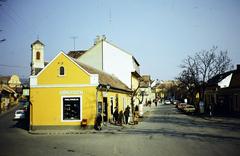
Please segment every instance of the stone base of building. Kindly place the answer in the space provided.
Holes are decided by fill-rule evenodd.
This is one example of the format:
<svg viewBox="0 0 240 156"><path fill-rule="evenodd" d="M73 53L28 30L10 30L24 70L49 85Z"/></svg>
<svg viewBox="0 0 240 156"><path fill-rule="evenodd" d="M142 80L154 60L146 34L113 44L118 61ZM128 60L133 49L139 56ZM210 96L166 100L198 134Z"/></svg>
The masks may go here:
<svg viewBox="0 0 240 156"><path fill-rule="evenodd" d="M30 127L30 131L43 130L81 130L88 129L92 129L95 127L92 125L83 126L79 125L74 126L64 125L31 125Z"/></svg>

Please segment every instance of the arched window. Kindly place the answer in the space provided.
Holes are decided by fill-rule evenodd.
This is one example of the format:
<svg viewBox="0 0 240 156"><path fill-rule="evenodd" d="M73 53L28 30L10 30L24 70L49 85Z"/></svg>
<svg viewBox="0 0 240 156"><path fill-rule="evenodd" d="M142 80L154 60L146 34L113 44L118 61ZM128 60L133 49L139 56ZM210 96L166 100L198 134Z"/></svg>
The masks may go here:
<svg viewBox="0 0 240 156"><path fill-rule="evenodd" d="M62 66L60 67L60 71L59 75L62 75L60 76L64 75L65 71L64 72L64 67Z"/></svg>
<svg viewBox="0 0 240 156"><path fill-rule="evenodd" d="M40 60L40 54L39 50L36 54L36 59L39 60Z"/></svg>

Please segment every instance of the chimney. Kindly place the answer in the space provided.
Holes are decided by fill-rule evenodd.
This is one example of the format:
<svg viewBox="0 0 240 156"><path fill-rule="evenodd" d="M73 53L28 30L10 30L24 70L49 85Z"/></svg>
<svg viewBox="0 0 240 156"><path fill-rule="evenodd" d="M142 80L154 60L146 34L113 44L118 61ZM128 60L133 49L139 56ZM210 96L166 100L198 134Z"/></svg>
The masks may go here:
<svg viewBox="0 0 240 156"><path fill-rule="evenodd" d="M100 42L103 41L104 41L106 40L106 36L104 35L101 36L97 35L95 41L94 40L94 45L95 45Z"/></svg>

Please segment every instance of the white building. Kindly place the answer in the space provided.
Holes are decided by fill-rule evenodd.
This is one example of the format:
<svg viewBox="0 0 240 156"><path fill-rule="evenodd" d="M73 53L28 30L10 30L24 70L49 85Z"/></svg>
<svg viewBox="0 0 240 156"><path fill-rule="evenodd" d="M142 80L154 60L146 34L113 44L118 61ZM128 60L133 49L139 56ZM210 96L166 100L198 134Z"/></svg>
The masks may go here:
<svg viewBox="0 0 240 156"><path fill-rule="evenodd" d="M134 56L120 48L111 43L107 42L105 36L101 37L97 37L93 46L78 58L77 59L81 62L115 76L116 77L128 86L129 88L134 89L136 88L136 82L134 82L133 77L137 78L140 77L140 71L139 64L135 58Z"/></svg>

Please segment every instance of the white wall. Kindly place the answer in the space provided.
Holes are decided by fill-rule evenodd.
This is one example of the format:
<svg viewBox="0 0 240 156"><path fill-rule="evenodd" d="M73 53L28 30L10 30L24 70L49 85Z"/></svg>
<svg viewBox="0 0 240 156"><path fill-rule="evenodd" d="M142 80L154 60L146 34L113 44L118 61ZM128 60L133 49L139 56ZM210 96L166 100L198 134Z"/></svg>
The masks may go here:
<svg viewBox="0 0 240 156"><path fill-rule="evenodd" d="M131 88L131 72L134 71L133 66L132 60L132 56L129 54L110 44L106 42L103 42L103 70L108 73L115 75L117 77L130 88Z"/></svg>
<svg viewBox="0 0 240 156"><path fill-rule="evenodd" d="M84 54L79 58L77 59L81 62L88 65L100 70L104 69L102 67L102 42L99 42L99 43L91 48Z"/></svg>
<svg viewBox="0 0 240 156"><path fill-rule="evenodd" d="M44 68L44 46L40 44L35 44L34 46L33 44L32 51L32 67L35 68ZM40 60L36 60L36 54L39 50L40 54Z"/></svg>

